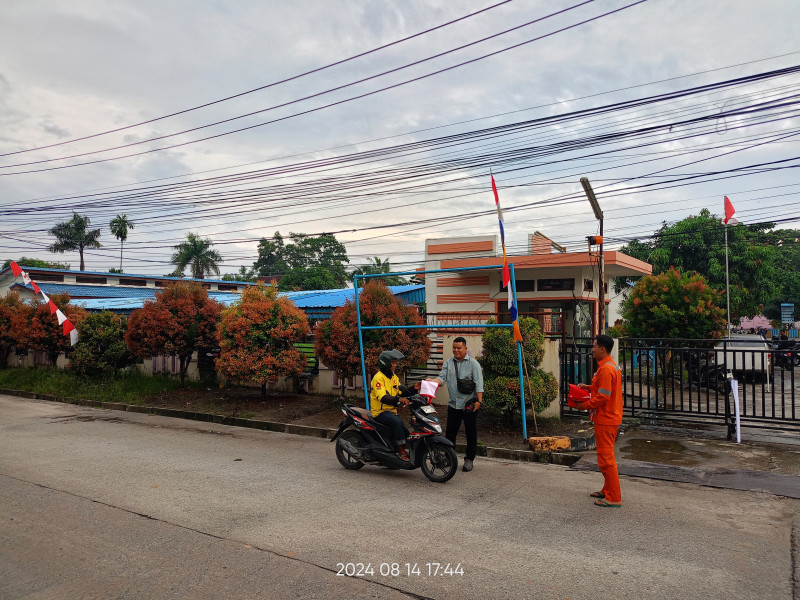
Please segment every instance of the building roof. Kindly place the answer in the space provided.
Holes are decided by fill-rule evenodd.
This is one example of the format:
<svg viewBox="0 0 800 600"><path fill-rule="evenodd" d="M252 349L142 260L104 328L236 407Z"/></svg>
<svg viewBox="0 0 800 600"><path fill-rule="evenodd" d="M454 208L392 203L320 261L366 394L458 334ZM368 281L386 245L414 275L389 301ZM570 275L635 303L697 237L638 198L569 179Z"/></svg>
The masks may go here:
<svg viewBox="0 0 800 600"><path fill-rule="evenodd" d="M32 275L37 272L58 273L80 275L132 278L171 281L194 281L202 283L214 283L246 285L256 285L252 282L215 279L199 279L184 277L177 277L156 275L106 272L85 271L68 269L60 269L41 267L31 267L24 265L18 265L25 271ZM11 270L10 266L0 272L0 275ZM36 278L32 276L32 279L36 280Z"/></svg>
<svg viewBox="0 0 800 600"><path fill-rule="evenodd" d="M153 298L158 288L134 287L122 287L103 285L70 284L46 282L38 283L37 284L42 291L49 295L62 294L69 294L71 298ZM32 286L22 283L15 283L11 288L23 288L33 292Z"/></svg>
<svg viewBox="0 0 800 600"><path fill-rule="evenodd" d="M585 253L562 253L536 254L520 256L508 256L508 262L513 263L516 269L535 268L555 268L576 267L597 264L597 256ZM604 256L604 261L606 277L651 275L652 271L652 265L617 251L605 251ZM502 263L502 258L495 257L471 258L451 258L441 260L441 269L449 268L494 266Z"/></svg>
<svg viewBox="0 0 800 600"><path fill-rule="evenodd" d="M332 289L330 290L312 290L293 292L281 292L280 295L290 299L312 319L328 318L335 308L344 305L347 300L354 300L354 289ZM156 289L124 289L120 291L140 292L139 296L132 294L101 297L79 298L76 296L74 303L82 306L86 309L92 311L108 310L127 313L142 307L146 300L154 298ZM404 285L402 286L389 286L390 291L407 303L423 302L425 297L424 285ZM239 293L210 291L208 297L229 306L241 297ZM49 292L47 288L58 286L69 288L100 288L104 290L117 290L121 289L105 286L90 286L63 284L45 284L40 284L40 288L48 294L57 292Z"/></svg>

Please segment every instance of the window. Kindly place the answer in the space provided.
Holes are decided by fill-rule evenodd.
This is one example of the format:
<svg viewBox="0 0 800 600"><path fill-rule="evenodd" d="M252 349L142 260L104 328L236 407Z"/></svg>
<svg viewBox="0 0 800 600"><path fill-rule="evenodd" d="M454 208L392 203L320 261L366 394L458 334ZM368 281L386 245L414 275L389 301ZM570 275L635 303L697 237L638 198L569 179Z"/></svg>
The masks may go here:
<svg viewBox="0 0 800 600"><path fill-rule="evenodd" d="M585 279L584 281L584 285L583 289L585 292L589 292L593 291L593 280L589 279Z"/></svg>
<svg viewBox="0 0 800 600"><path fill-rule="evenodd" d="M158 287L164 287L166 284L166 282L161 280L156 280L155 282L155 286Z"/></svg>
<svg viewBox="0 0 800 600"><path fill-rule="evenodd" d="M76 283L85 284L107 284L107 278L103 277L96 277L76 275Z"/></svg>
<svg viewBox="0 0 800 600"><path fill-rule="evenodd" d="M358 389L362 389L362 381L360 376L354 376L349 378L344 381L346 389L353 390ZM333 371L332 376L332 388L342 388L342 379L339 378L337 373Z"/></svg>
<svg viewBox="0 0 800 600"><path fill-rule="evenodd" d="M32 273L32 280L37 281L64 282L64 276L60 274L48 274L44 273L40 274L36 273Z"/></svg>
<svg viewBox="0 0 800 600"><path fill-rule="evenodd" d="M179 360L177 356L164 355L158 356L152 358L153 373L166 373L176 375L180 373L179 364Z"/></svg>
<svg viewBox="0 0 800 600"><path fill-rule="evenodd" d="M234 285L224 284L218 284L218 290L221 291L236 291L238 290L238 286Z"/></svg>
<svg viewBox="0 0 800 600"><path fill-rule="evenodd" d="M536 280L517 280L515 285L517 293L524 292L535 292ZM505 288L503 286L502 277L499 284L500 291L505 291Z"/></svg>
<svg viewBox="0 0 800 600"><path fill-rule="evenodd" d="M574 290L575 284L574 278L568 279L538 279L538 291L551 291Z"/></svg>
<svg viewBox="0 0 800 600"><path fill-rule="evenodd" d="M147 285L147 281L143 279L121 278L120 277L119 282L120 285L139 286L145 287Z"/></svg>

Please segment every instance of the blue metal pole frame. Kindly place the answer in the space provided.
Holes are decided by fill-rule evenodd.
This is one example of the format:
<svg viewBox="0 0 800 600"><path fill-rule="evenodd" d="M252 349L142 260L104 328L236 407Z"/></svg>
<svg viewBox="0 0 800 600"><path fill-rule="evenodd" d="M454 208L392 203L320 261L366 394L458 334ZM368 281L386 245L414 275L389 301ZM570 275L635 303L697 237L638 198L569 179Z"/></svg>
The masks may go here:
<svg viewBox="0 0 800 600"><path fill-rule="evenodd" d="M368 380L366 376L365 363L363 344L361 319L359 302L358 279L365 276L355 274L353 275L354 283L355 303L357 314L357 319L359 346L362 372L362 385L365 395L365 405L368 411L370 409L369 396L369 387Z"/></svg>
<svg viewBox="0 0 800 600"><path fill-rule="evenodd" d="M518 357L518 367L520 379L521 409L523 433L523 439L527 439L527 425L525 403L524 376L522 353L522 343L518 341L517 343ZM517 300L514 266L512 262L509 266L510 268L510 276L511 290L508 292L512 294L514 306L519 310L519 306Z"/></svg>
<svg viewBox="0 0 800 600"><path fill-rule="evenodd" d="M377 326L362 326L359 301L358 280L385 276L385 274L353 275L359 346L366 409L370 410L369 393L369 387L365 365L364 349L362 331L367 330L394 329L438 329L444 327L440 325ZM392 273L394 275L415 275L435 273L458 272L480 270L502 269L502 265L493 265L484 267L471 267ZM521 403L523 432L523 436L527 440L527 427L525 411L524 382L521 343L517 342L518 354L518 365L520 376ZM460 325L450 324L445 327L448 329L463 328L513 328L513 324L501 324L468 325ZM511 289L509 293L513 294L514 305L518 307L515 281L514 266L510 263Z"/></svg>

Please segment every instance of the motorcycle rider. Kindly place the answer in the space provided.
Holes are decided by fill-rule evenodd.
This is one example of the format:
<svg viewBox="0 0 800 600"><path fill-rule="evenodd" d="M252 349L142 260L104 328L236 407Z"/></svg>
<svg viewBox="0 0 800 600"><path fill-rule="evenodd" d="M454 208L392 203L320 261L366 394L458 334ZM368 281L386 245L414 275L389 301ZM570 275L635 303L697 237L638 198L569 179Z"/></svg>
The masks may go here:
<svg viewBox="0 0 800 600"><path fill-rule="evenodd" d="M395 372L399 361L405 356L395 349L389 351L384 351L379 355L378 364L379 372L372 378L370 396L370 407L373 418L380 423L391 428L393 441L397 444L397 452L401 459L406 461L410 460L405 447L405 443L409 432L397 414L397 407L410 405L408 398L415 392L401 383Z"/></svg>

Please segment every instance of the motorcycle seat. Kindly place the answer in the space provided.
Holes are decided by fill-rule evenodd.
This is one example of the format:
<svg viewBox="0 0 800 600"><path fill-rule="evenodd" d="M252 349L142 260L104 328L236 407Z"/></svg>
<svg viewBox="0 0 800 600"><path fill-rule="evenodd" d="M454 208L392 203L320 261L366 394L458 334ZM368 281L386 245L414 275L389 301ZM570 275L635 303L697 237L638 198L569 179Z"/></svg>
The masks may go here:
<svg viewBox="0 0 800 600"><path fill-rule="evenodd" d="M372 416L371 411L364 408L353 406L351 404L350 408L351 410L365 420L369 421L372 420Z"/></svg>

